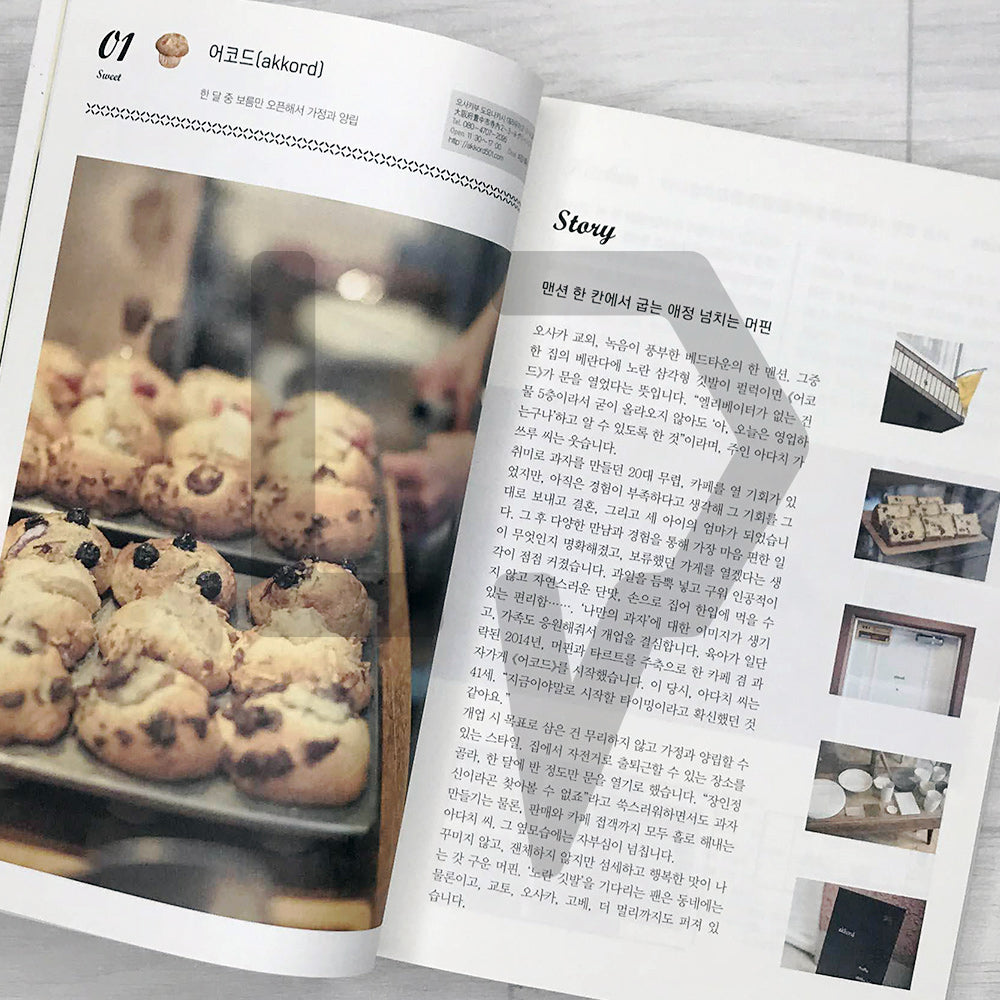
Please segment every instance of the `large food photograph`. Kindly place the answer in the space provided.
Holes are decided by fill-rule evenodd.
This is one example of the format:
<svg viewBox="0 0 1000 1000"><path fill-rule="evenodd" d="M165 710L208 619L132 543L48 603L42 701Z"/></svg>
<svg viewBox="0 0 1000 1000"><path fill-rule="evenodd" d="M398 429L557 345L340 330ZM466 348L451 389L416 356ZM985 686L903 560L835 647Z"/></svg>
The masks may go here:
<svg viewBox="0 0 1000 1000"><path fill-rule="evenodd" d="M508 255L492 244L443 227L350 204L123 164L80 158L75 174L6 535L0 553L0 859L220 915L290 926L336 930L366 929L379 923L469 462L477 401Z"/></svg>

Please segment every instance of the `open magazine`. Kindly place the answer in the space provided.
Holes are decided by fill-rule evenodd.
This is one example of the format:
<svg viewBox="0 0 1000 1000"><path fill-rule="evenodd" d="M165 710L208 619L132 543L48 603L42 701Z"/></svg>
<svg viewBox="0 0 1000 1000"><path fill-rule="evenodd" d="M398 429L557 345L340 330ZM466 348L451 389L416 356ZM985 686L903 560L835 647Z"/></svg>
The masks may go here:
<svg viewBox="0 0 1000 1000"><path fill-rule="evenodd" d="M10 508L0 563L0 909L217 964L309 977L364 973L376 955L587 996L859 996L873 984L943 999L950 975L1000 705L995 536L1000 486L990 439L999 418L996 183L700 126L543 98L539 79L505 59L441 38L358 19L237 1L44 0L0 235L5 320L0 365L0 496Z"/></svg>

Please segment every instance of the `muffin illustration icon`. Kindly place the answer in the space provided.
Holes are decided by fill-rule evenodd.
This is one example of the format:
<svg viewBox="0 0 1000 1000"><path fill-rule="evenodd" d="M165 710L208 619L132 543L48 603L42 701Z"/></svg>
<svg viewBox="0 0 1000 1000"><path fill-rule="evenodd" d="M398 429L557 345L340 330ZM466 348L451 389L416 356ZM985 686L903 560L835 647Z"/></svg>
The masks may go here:
<svg viewBox="0 0 1000 1000"><path fill-rule="evenodd" d="M189 53L189 43L184 35L172 32L163 35L155 42L161 66L172 69L178 67L183 57Z"/></svg>

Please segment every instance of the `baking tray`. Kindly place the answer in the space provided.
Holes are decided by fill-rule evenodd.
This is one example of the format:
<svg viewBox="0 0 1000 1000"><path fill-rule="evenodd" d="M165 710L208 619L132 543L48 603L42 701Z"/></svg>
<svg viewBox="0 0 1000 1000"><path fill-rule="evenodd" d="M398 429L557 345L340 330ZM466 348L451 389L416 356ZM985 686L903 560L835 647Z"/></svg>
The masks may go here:
<svg viewBox="0 0 1000 1000"><path fill-rule="evenodd" d="M901 545L888 545L885 540L879 533L872 522L872 514L869 510L862 513L862 523L875 542L882 554L889 557L948 548L952 548L990 540L983 534L961 538L947 539L941 539Z"/></svg>
<svg viewBox="0 0 1000 1000"><path fill-rule="evenodd" d="M119 771L92 756L70 732L48 747L21 745L0 748L0 774L54 784L156 810L274 833L328 839L340 839L363 836L376 826L379 814L381 761L380 716L381 684L378 660L377 624L364 646L364 659L371 663L372 700L363 716L368 723L372 744L368 783L360 799L343 807L296 807L254 799L243 794L223 775L179 783L158 782L134 777ZM246 594L256 577L241 573L237 575L238 595L231 622L242 630L250 625L246 610ZM78 666L73 675L75 686L83 686L100 663L96 645ZM118 605L109 597L96 615L97 622L110 615ZM212 699L224 705L230 695L224 693Z"/></svg>
<svg viewBox="0 0 1000 1000"><path fill-rule="evenodd" d="M223 555L237 573L266 577L293 560L274 549L255 533L225 540L202 539ZM115 546L120 547L132 541L142 541L152 538L173 537L178 533L140 513L119 516L112 518L93 513L90 521L101 530ZM353 561L352 569L371 591L383 585L387 558L386 544L385 507L380 496L374 500L379 511L377 536L371 552L361 559ZM54 510L66 512L65 506L51 502L42 493L28 498L15 499L11 507L11 521Z"/></svg>

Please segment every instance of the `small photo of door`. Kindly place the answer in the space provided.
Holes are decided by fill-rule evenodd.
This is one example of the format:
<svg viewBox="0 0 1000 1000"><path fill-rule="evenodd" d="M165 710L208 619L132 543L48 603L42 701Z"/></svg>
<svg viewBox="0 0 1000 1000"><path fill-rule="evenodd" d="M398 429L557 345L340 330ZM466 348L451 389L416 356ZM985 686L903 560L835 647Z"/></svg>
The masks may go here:
<svg viewBox="0 0 1000 1000"><path fill-rule="evenodd" d="M956 717L960 716L975 630L971 627L856 606L847 605L844 612L830 690L831 694Z"/></svg>

